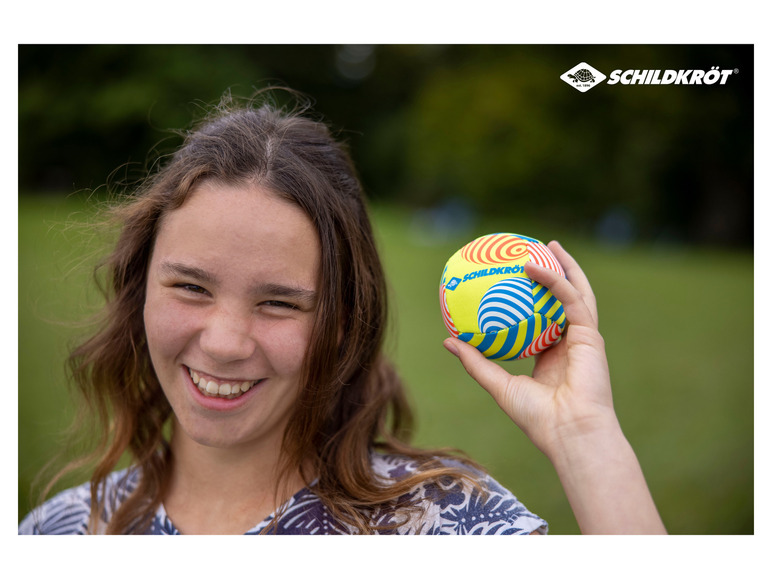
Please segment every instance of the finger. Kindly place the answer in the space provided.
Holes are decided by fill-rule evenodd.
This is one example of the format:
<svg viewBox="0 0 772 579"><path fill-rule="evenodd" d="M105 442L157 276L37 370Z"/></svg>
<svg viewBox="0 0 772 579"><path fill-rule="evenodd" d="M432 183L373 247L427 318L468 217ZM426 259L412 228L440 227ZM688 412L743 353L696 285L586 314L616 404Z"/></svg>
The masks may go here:
<svg viewBox="0 0 772 579"><path fill-rule="evenodd" d="M570 324L591 327L597 327L597 322L579 290L568 280L552 269L545 268L533 262L528 262L525 266L526 274L538 283L548 288L552 293L563 305L564 311Z"/></svg>
<svg viewBox="0 0 772 579"><path fill-rule="evenodd" d="M598 319L597 310L597 304L595 296L589 281L583 271L576 261L562 246L558 241L551 241L548 246L560 263L566 273L567 278L581 294L596 323Z"/></svg>

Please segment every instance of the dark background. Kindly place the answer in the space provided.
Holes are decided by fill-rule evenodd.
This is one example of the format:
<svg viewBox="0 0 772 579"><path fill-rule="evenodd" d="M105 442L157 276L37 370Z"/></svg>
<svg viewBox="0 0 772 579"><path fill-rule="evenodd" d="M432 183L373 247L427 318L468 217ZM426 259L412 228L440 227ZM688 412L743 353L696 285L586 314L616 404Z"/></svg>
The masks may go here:
<svg viewBox="0 0 772 579"><path fill-rule="evenodd" d="M168 130L184 128L227 89L242 97L270 84L282 84L310 95L325 118L345 133L371 198L428 207L452 198L481 213L514 211L525 217L546 215L556 225L625 242L633 240L750 247L753 239L753 45L663 45L645 46L423 45L218 45L23 45L19 47L19 182L22 194L99 189L112 173L112 183L126 184L138 179L157 154L173 150L180 140ZM724 85L599 85L582 94L558 79L561 74L584 60L608 76L613 69L737 69Z"/></svg>

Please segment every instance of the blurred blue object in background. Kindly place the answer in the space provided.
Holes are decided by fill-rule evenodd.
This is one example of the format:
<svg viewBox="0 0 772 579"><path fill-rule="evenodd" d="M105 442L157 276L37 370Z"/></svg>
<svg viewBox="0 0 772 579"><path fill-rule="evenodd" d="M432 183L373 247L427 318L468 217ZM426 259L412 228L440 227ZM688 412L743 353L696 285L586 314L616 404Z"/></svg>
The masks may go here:
<svg viewBox="0 0 772 579"><path fill-rule="evenodd" d="M458 198L452 198L428 208L417 209L413 212L410 227L411 239L418 245L430 246L443 244L455 239L464 238L470 235L478 220L476 212L469 202Z"/></svg>
<svg viewBox="0 0 772 579"><path fill-rule="evenodd" d="M625 207L621 206L614 206L605 211L596 224L595 229L595 236L597 240L605 245L618 248L622 248L630 246L637 239L637 227L635 217L632 212Z"/></svg>

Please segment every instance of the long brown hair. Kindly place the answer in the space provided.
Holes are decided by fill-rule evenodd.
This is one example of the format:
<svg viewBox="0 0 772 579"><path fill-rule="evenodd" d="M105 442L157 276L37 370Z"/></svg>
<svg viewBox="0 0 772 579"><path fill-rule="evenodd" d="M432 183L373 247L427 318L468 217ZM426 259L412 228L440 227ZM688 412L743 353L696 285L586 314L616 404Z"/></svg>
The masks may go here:
<svg viewBox="0 0 772 579"><path fill-rule="evenodd" d="M72 351L69 361L72 377L89 404L99 427L100 443L91 455L96 463L91 480L91 532L95 532L111 498L104 495L106 478L127 450L140 475L137 489L114 509L106 528L107 533L137 533L147 529L168 487L172 454L163 432L171 411L150 362L143 324L143 312L149 258L162 216L180 207L197 184L209 179L228 184L254 183L301 207L316 226L321 247L319 301L303 371L304 383L284 436L280 481L299 470L309 484L312 475L318 478L314 491L338 521L361 533L373 532L372 513L386 508L402 515L421 508L420 502L407 503L399 499L420 482L450 476L455 480L468 478L467 470L446 466L437 459L445 453L422 451L409 445L412 417L400 379L381 351L387 319L386 285L359 179L345 146L334 138L324 123L311 119L303 108L288 112L270 104L236 104L228 97L192 132L166 166L148 178L133 196L115 211L122 228L115 248L101 266L108 284L103 290L106 301L101 329ZM414 474L398 481L380 481L371 467L371 455L375 450L407 456L420 466ZM312 466L310 473L302 471L303 464Z"/></svg>

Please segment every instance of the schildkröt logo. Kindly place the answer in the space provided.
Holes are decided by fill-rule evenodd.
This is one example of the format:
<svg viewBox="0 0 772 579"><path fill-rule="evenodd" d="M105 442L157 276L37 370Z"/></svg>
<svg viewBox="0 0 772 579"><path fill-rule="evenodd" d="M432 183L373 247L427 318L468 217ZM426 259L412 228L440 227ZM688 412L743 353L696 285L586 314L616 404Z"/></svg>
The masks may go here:
<svg viewBox="0 0 772 579"><path fill-rule="evenodd" d="M560 76L561 79L581 92L586 92L607 78L605 75L587 63L581 62Z"/></svg>
<svg viewBox="0 0 772 579"><path fill-rule="evenodd" d="M710 70L692 69L646 69L642 70L634 69L624 70L620 69L612 70L605 84L613 85L724 85L731 76L739 74L739 69L722 69L718 66L712 66ZM581 62L560 76L563 81L581 92L585 92L598 85L608 77L585 62Z"/></svg>
<svg viewBox="0 0 772 579"><path fill-rule="evenodd" d="M701 85L726 84L728 78L734 74L739 74L739 69L721 69L716 65L709 70L690 69L686 70L658 70L654 69L648 70L627 70L623 71L620 69L612 71L607 84L612 85L619 83L626 85L644 84L649 85L665 85L676 84Z"/></svg>
<svg viewBox="0 0 772 579"><path fill-rule="evenodd" d="M462 280L456 277L454 277L447 283L446 288L447 289L451 291L455 290L461 282Z"/></svg>

